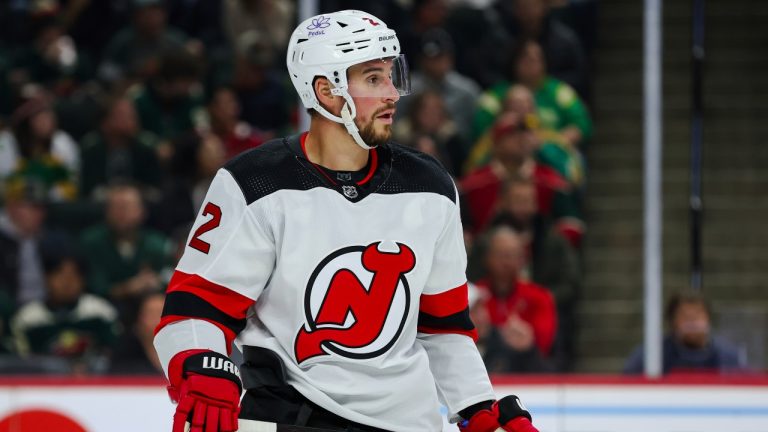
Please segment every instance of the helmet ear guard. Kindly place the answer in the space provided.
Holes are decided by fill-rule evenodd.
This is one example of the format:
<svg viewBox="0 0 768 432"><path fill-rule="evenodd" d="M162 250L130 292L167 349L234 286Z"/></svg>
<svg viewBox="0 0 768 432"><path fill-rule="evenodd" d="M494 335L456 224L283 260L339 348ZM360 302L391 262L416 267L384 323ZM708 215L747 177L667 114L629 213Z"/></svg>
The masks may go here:
<svg viewBox="0 0 768 432"><path fill-rule="evenodd" d="M299 24L291 36L287 51L286 60L291 80L299 95L305 108L312 108L329 120L342 124L360 146L367 149L372 148L362 141L354 121L356 114L355 104L348 90L347 73L348 68L354 65L378 59L393 58L392 69L390 79L400 95L410 94L407 63L400 53L400 45L394 30L388 28L381 20L367 13L355 10L346 10L333 13L320 15L310 18ZM345 103L339 117L322 107L314 90L313 82L316 77L324 77L332 84L331 95L344 97Z"/></svg>

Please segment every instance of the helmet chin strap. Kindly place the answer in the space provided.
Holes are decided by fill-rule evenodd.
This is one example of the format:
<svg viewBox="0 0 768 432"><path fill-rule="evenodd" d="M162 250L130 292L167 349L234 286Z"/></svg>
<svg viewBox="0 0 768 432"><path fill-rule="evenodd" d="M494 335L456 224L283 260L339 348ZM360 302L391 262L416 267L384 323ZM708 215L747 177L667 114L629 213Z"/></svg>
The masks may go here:
<svg viewBox="0 0 768 432"><path fill-rule="evenodd" d="M336 88L331 90L334 95L343 97L345 101L346 101L341 110L341 117L334 115L327 110L316 100L314 104L314 109L329 120L342 124L353 139L359 146L366 150L370 150L376 147L367 145L359 134L359 130L354 121L354 117L356 112L354 102L349 94L345 90Z"/></svg>
<svg viewBox="0 0 768 432"><path fill-rule="evenodd" d="M350 103L349 99L344 105L341 110L341 117L343 120L343 124L348 132L352 137L357 144L364 149L369 150L375 148L375 146L370 146L365 143L359 133L359 130L354 121L353 115L350 111Z"/></svg>

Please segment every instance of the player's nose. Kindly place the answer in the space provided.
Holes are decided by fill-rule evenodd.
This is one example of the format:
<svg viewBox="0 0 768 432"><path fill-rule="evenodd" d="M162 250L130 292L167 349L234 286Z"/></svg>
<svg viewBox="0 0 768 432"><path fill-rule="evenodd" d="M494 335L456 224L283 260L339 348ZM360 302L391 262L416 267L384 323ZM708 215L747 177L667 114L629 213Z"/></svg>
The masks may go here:
<svg viewBox="0 0 768 432"><path fill-rule="evenodd" d="M394 84L391 80L389 80L385 96L385 100L392 103L397 102L400 98L400 94L398 90Z"/></svg>

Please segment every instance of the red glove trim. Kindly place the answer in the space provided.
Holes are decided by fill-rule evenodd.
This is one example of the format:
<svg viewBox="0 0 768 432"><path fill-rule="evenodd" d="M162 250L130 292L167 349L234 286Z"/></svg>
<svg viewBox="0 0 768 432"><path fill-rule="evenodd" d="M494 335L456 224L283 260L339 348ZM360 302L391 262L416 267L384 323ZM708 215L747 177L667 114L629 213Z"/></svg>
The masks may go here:
<svg viewBox="0 0 768 432"><path fill-rule="evenodd" d="M539 432L537 428L534 427L529 419L524 417L517 417L506 424L502 426L503 430L513 432Z"/></svg>
<svg viewBox="0 0 768 432"><path fill-rule="evenodd" d="M508 432L539 432L531 423L529 412L524 408L516 396L511 395L494 402L490 408L477 411L470 419L459 423L459 429L463 432L495 432L499 429Z"/></svg>
<svg viewBox="0 0 768 432"><path fill-rule="evenodd" d="M238 427L239 402L242 391L237 367L223 355L210 350L195 349L178 352L170 361L168 371L169 380L171 384L168 388L169 395L174 402L178 403L173 420L173 432L184 432L185 423L190 422L190 432L216 431L221 432L235 432Z"/></svg>

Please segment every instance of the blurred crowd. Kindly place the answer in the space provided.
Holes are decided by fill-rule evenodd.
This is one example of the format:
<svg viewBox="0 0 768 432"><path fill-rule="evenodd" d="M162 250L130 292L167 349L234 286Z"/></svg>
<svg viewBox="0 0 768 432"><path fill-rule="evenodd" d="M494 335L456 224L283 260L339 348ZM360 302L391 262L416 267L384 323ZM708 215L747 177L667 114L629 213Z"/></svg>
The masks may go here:
<svg viewBox="0 0 768 432"><path fill-rule="evenodd" d="M297 132L301 108L285 71L284 52L298 12L296 2L275 0L13 0L0 4L0 354L0 372L158 373L158 363L152 347L152 330L160 320L165 287L214 173L230 158L269 139ZM339 0L320 0L320 12L361 7L396 28L411 69L413 94L400 100L393 132L395 140L436 157L455 178L462 197L462 213L469 264L471 314L481 336L478 342L490 372L556 372L570 370L574 361L575 313L582 277L580 248L585 226L581 209L586 171L583 156L594 130L590 116L590 66L595 37L596 0L385 0L367 3Z"/></svg>

